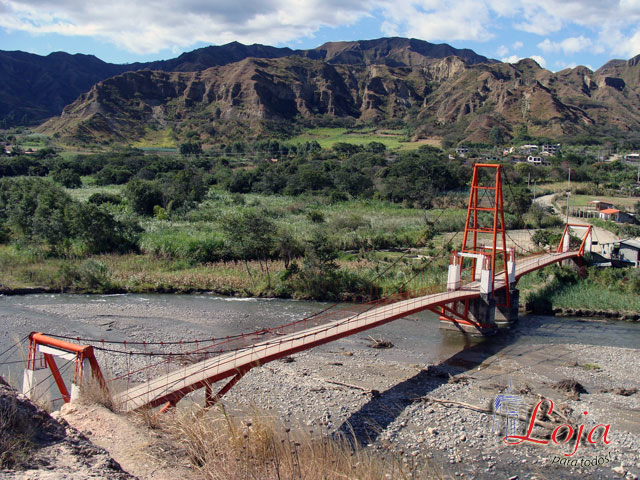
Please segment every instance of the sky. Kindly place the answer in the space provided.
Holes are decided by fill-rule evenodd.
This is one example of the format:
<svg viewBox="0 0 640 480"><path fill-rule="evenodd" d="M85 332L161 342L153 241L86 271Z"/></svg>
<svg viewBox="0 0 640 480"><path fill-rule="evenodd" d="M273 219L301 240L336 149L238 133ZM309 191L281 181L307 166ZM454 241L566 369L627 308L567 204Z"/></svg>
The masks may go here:
<svg viewBox="0 0 640 480"><path fill-rule="evenodd" d="M210 45L220 45L235 41L303 49L316 47L328 41L358 40L394 36L417 38L434 43L447 43L457 48L469 48L484 56L507 62L515 62L522 58L533 58L543 67L553 71L583 65L595 70L612 58L628 59L640 53L640 0L268 0L149 0L142 2L127 0L0 0L0 50L20 50L43 55L56 51L91 54L107 62L126 63L174 58L183 52Z"/></svg>

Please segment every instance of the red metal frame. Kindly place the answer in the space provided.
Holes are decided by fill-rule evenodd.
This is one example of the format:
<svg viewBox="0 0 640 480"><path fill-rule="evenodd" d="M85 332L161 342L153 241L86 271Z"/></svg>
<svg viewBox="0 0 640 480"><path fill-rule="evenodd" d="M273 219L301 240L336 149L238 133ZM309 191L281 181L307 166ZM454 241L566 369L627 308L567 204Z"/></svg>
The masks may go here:
<svg viewBox="0 0 640 480"><path fill-rule="evenodd" d="M562 253L563 249L563 245L565 236L566 235L571 233L571 227L581 228L585 228L587 229L585 233L582 238L581 245L578 251L578 256L584 256L587 237L592 233L593 225L575 224L566 224L558 246L556 252L557 253Z"/></svg>
<svg viewBox="0 0 640 480"><path fill-rule="evenodd" d="M497 258L502 256L504 274L505 278L504 285L509 286L508 270L507 266L508 258L504 217L504 207L502 187L502 165L496 164L475 164L470 192L463 240L461 252L484 255L489 258L491 270L491 291L495 291L495 281ZM469 300L464 301L463 314L455 303L432 310L440 315L441 320L473 326L479 329L492 328L492 326L478 324L469 317ZM483 170L495 171L492 184L481 184L480 176ZM491 244L490 248L478 243L478 235L482 233L491 233ZM493 214L493 219L491 226L483 225L479 216L483 212L489 212ZM476 260L463 258L461 260L461 272L465 261L472 261L470 268L472 279L476 278ZM482 201L486 199L487 195L479 196L481 191L494 193L489 196L489 205L482 205ZM510 307L511 300L510 295L506 295L506 307ZM502 248L497 247L498 234L502 242Z"/></svg>
<svg viewBox="0 0 640 480"><path fill-rule="evenodd" d="M502 165L496 164L475 164L473 175L461 252L487 255L491 257L492 283L492 292L495 282L496 262L498 255L502 255L505 278L505 285L508 285L508 276L507 265L508 257L506 245L506 238L504 216L504 207L502 189ZM495 170L495 179L493 185L480 185L480 173L482 169ZM491 228L479 224L478 212L493 212L493 220ZM493 198L489 207L481 206L481 198L479 202L479 194L481 190L493 191ZM488 247L478 244L478 233L492 233L492 246ZM499 233L502 241L502 248L498 249L496 245ZM475 261L472 266L473 277L475 278ZM472 233L471 239L468 233Z"/></svg>
<svg viewBox="0 0 640 480"><path fill-rule="evenodd" d="M38 345L42 345L51 347L74 354L76 355L75 364L74 383L81 384L83 364L84 360L89 361L93 376L99 383L102 388L108 389L102 373L94 354L93 347L86 345L79 345L55 338L49 337L41 333L33 332L29 336L30 342L27 363L27 368L33 370L35 367L38 356ZM47 353L43 353L44 362L50 369L63 399L65 403L69 402L71 398L67 388L57 366L52 354Z"/></svg>

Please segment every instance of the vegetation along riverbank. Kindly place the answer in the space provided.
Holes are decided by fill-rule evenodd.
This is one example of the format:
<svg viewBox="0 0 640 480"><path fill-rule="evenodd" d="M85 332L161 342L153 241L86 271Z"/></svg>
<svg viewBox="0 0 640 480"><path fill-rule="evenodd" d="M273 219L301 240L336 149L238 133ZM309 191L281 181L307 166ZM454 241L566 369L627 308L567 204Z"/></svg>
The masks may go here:
<svg viewBox="0 0 640 480"><path fill-rule="evenodd" d="M273 140L247 144L239 143L206 152L196 148L184 148L184 154L149 154L137 149L75 155L43 147L33 154L0 156L0 285L6 294L36 288L52 291L97 293L130 292L207 292L230 295L366 301L395 293L436 290L444 285L449 251L461 246L472 161L427 145L411 150L390 150L382 143L320 145L313 141L290 143ZM525 235L516 242L522 255L552 246L563 223L548 207L533 202L532 178L539 193L557 191L559 181L570 167L578 193L617 193L635 176L635 170L620 163L597 163L593 156L558 152L549 165L505 164L505 220L508 230L520 229ZM585 293L590 287L602 294L595 272L576 278L574 287L540 290L553 307L570 307L584 301L590 304L596 296ZM637 290L634 274L624 274L610 294L596 304L639 311L637 301L624 299ZM640 227L626 224L625 233L635 236ZM544 276L522 281L548 285ZM633 206L633 190L627 191L626 204Z"/></svg>

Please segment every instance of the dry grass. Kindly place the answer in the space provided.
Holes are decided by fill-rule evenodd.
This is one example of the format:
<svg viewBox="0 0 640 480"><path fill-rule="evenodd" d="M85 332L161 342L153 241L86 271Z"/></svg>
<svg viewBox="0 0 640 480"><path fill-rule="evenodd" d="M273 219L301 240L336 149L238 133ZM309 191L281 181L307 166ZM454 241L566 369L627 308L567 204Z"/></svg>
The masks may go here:
<svg viewBox="0 0 640 480"><path fill-rule="evenodd" d="M114 402L114 394L121 389L119 385L111 383L109 383L106 387L102 384L92 375L86 375L80 386L80 395L78 399L78 403L86 405L100 405L115 413L119 411L118 405Z"/></svg>
<svg viewBox="0 0 640 480"><path fill-rule="evenodd" d="M258 479L290 480L375 479L443 478L432 466L418 465L415 461L408 467L397 454L384 458L366 449L353 446L349 439L342 437L333 438L304 430L292 430L254 408L251 412L239 415L231 415L222 407L210 410L194 408L184 412L177 412L165 427L175 439L176 447L185 452L201 478L209 480Z"/></svg>
<svg viewBox="0 0 640 480"><path fill-rule="evenodd" d="M30 452L34 447L31 439L34 435L33 426L24 420L19 414L17 404L14 398L8 396L3 398L0 404L0 468L10 468L20 463L27 458Z"/></svg>

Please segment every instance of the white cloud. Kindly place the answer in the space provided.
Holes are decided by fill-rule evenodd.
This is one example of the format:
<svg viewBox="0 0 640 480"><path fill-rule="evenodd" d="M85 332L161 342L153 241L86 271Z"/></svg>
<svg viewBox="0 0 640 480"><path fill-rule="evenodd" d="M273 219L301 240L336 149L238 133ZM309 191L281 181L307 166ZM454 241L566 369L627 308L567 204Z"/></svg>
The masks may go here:
<svg viewBox="0 0 640 480"><path fill-rule="evenodd" d="M547 67L547 63L545 59L541 56L537 55L532 55L530 58L537 62L542 68L546 68Z"/></svg>
<svg viewBox="0 0 640 480"><path fill-rule="evenodd" d="M250 0L227 0L212 2L205 0L159 0L141 3L122 0L115 0L103 3L80 0L0 0L0 4L7 13L0 17L0 27L10 30L20 30L32 33L55 33L72 36L87 35L101 38L127 50L140 53L156 52L166 48L183 47L202 42L219 44L236 40L245 43L255 43L276 44L311 35L322 26L350 25L368 14L369 8L364 0L262 0L258 2Z"/></svg>
<svg viewBox="0 0 640 480"><path fill-rule="evenodd" d="M377 5L382 11L387 22L392 24L396 30L407 36L420 38L431 41L439 40L444 41L463 40L487 41L495 36L491 28L492 24L491 13L484 1L468 0L453 0L446 2L438 0L425 0L421 1L411 0L377 0Z"/></svg>
<svg viewBox="0 0 640 480"><path fill-rule="evenodd" d="M551 42L548 38L538 44L538 48L548 53L561 51L567 54L574 54L578 52L586 50L592 46L592 40L582 35L578 37L573 37L567 38L559 42Z"/></svg>
<svg viewBox="0 0 640 480"><path fill-rule="evenodd" d="M516 55L512 55L508 57L502 58L502 62L514 64L526 58L530 58L537 62L542 68L546 68L547 64L546 60L542 57L538 55L533 55L529 57L523 57Z"/></svg>
<svg viewBox="0 0 640 480"><path fill-rule="evenodd" d="M512 63L512 64L516 63L521 60L523 58L516 55L510 55L512 56L502 58L501 61L505 63Z"/></svg>
<svg viewBox="0 0 640 480"><path fill-rule="evenodd" d="M640 0L425 0L154 0L150 2L115 0L100 2L89 0L0 0L0 28L24 31L36 34L56 33L69 36L86 35L99 38L133 52L150 53L169 48L184 48L201 42L219 44L235 40L246 43L280 44L311 36L320 28L348 26L365 17L380 17L380 31L387 35L413 36L430 41L487 41L506 31L505 24L544 38L569 26L582 28L584 34L557 42L547 39L540 43L541 51L571 53L603 50L627 57L640 53ZM502 42L508 50L517 51L523 47L522 42L511 39ZM508 55L508 51L501 48L498 56Z"/></svg>
<svg viewBox="0 0 640 480"><path fill-rule="evenodd" d="M499 57L503 57L507 55L509 51L509 49L504 45L500 45L497 50L496 52Z"/></svg>
<svg viewBox="0 0 640 480"><path fill-rule="evenodd" d="M571 68L573 68L577 67L577 63L576 62L572 62L568 63L561 61L556 61L555 64L559 71L560 70Z"/></svg>

